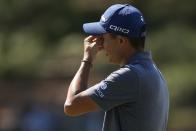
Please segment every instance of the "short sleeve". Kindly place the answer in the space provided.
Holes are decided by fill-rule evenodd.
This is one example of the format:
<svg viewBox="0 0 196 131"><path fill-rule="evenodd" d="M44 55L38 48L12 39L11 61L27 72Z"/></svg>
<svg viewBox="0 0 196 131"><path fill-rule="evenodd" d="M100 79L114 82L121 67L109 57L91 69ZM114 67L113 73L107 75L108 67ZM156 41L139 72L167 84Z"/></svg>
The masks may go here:
<svg viewBox="0 0 196 131"><path fill-rule="evenodd" d="M136 98L138 94L138 78L136 72L128 68L120 68L120 69L112 73L104 80L97 84L92 87L90 87L88 93L91 98L105 111L125 103L134 102L136 101Z"/></svg>

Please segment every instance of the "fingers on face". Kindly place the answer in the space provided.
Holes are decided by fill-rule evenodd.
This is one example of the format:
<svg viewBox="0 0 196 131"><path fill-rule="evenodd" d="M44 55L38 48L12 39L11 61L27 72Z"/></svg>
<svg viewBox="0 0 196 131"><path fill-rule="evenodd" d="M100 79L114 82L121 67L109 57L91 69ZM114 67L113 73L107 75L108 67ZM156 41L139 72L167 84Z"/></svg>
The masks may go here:
<svg viewBox="0 0 196 131"><path fill-rule="evenodd" d="M98 45L103 45L103 37L101 36L97 36L99 37L96 37L95 41L96 41Z"/></svg>
<svg viewBox="0 0 196 131"><path fill-rule="evenodd" d="M85 41L89 41L93 39L93 35L92 37L91 35L87 37L86 36Z"/></svg>
<svg viewBox="0 0 196 131"><path fill-rule="evenodd" d="M93 36L91 35L87 37L86 37L84 41L90 42L91 43L95 42L97 44L101 44L102 46L103 42L103 36L101 35L97 36Z"/></svg>
<svg viewBox="0 0 196 131"><path fill-rule="evenodd" d="M90 45L93 47L96 47L99 51L103 49L104 48L103 45L104 40L102 35L97 36L93 36L91 35L87 37L86 37L84 41L85 41Z"/></svg>
<svg viewBox="0 0 196 131"><path fill-rule="evenodd" d="M97 36L93 36L91 35L87 37L86 36L85 41L91 42L95 42L94 41L96 37Z"/></svg>
<svg viewBox="0 0 196 131"><path fill-rule="evenodd" d="M85 38L85 40L90 41L91 41L102 38L102 35L92 36L94 35L89 35L89 36Z"/></svg>

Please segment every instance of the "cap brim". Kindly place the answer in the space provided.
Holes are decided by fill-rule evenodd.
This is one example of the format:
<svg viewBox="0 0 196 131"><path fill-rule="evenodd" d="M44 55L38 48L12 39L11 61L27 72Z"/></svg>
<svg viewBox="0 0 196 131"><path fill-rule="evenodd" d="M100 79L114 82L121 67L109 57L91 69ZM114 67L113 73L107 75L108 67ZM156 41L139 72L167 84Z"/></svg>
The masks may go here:
<svg viewBox="0 0 196 131"><path fill-rule="evenodd" d="M99 35L107 33L106 32L106 31L102 26L100 23L101 22L94 22L92 23L87 23L83 24L83 28L84 32L90 35Z"/></svg>

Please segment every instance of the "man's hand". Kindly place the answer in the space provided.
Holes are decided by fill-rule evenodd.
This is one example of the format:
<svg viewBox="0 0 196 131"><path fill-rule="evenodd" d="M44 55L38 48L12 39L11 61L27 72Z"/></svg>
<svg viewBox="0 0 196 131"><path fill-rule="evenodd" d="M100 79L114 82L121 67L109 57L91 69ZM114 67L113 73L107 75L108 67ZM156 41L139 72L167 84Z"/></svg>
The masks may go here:
<svg viewBox="0 0 196 131"><path fill-rule="evenodd" d="M87 36L89 37L85 38L84 43L84 53L83 60L87 60L92 63L93 63L94 60L98 52L103 49L103 37L101 36Z"/></svg>

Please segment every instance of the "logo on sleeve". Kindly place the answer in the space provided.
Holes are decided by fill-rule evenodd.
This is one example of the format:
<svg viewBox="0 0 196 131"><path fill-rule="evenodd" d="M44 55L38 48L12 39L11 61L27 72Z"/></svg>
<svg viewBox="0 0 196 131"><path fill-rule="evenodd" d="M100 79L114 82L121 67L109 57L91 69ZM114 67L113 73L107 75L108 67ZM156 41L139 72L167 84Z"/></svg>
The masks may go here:
<svg viewBox="0 0 196 131"><path fill-rule="evenodd" d="M107 85L103 82L100 87L96 89L97 93L97 95L99 95L102 99L104 96L104 90L108 89L107 88Z"/></svg>
<svg viewBox="0 0 196 131"><path fill-rule="evenodd" d="M100 89L97 89L98 94L102 99L104 96L104 95L101 91Z"/></svg>

